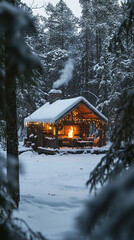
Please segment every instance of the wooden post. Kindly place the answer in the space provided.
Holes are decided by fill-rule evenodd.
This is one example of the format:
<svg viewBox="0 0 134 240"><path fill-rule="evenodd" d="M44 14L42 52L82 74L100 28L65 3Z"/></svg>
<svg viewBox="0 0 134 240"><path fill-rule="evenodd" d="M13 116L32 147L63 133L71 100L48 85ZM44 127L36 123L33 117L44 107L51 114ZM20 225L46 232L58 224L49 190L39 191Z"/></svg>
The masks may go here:
<svg viewBox="0 0 134 240"><path fill-rule="evenodd" d="M80 130L80 138L84 139L83 138L84 131L84 127L83 123L81 123L79 124Z"/></svg>
<svg viewBox="0 0 134 240"><path fill-rule="evenodd" d="M103 145L106 145L106 126L105 124L103 128L104 130L104 136L103 141Z"/></svg>
<svg viewBox="0 0 134 240"><path fill-rule="evenodd" d="M100 124L99 135L100 138L99 143L99 147L102 147L102 124Z"/></svg>
<svg viewBox="0 0 134 240"><path fill-rule="evenodd" d="M43 123L41 123L40 128L40 143L42 147L43 145Z"/></svg>
<svg viewBox="0 0 134 240"><path fill-rule="evenodd" d="M55 125L55 148L58 148L58 125Z"/></svg>
<svg viewBox="0 0 134 240"><path fill-rule="evenodd" d="M89 137L89 124L86 123L85 126L85 136L88 137Z"/></svg>
<svg viewBox="0 0 134 240"><path fill-rule="evenodd" d="M35 126L37 129L37 147L42 146L43 146L43 124L42 123L38 124L37 126Z"/></svg>

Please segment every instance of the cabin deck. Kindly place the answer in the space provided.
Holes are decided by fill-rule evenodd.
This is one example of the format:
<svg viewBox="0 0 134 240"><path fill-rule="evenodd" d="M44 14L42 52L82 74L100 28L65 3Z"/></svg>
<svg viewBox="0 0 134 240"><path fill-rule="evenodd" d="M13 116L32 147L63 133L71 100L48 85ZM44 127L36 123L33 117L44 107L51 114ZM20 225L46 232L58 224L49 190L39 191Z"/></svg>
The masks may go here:
<svg viewBox="0 0 134 240"><path fill-rule="evenodd" d="M105 145L106 146L99 147L95 146L75 147L71 147L65 146L61 147L54 149L56 148L45 147L39 146L41 147L37 147L35 151L39 153L40 154L53 155L58 154L62 155L63 154L80 154L85 153L100 154L104 154L108 151L111 144L110 142ZM19 154L20 154L27 151L34 151L34 148L31 146L28 147L24 146L24 145L23 141L19 147Z"/></svg>
<svg viewBox="0 0 134 240"><path fill-rule="evenodd" d="M85 153L86 155L86 153L99 154L103 154L107 153L108 149L106 148L87 148L89 147L85 148L70 148L62 147L59 149L46 148L42 147L38 147L37 150L38 153L41 154L51 155L60 154L60 155L65 154L81 154Z"/></svg>

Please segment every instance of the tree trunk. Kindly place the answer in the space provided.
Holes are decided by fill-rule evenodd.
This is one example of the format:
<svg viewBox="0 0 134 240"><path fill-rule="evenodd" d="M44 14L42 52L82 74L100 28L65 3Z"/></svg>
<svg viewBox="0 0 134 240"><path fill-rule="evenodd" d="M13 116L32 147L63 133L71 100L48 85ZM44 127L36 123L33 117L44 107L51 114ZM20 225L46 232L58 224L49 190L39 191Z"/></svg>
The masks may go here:
<svg viewBox="0 0 134 240"><path fill-rule="evenodd" d="M96 30L96 58L98 64L99 62L99 41L98 30Z"/></svg>
<svg viewBox="0 0 134 240"><path fill-rule="evenodd" d="M89 38L88 29L86 29L86 57L85 62L86 60L85 67L85 96L87 100L88 98L88 88L89 74L89 44L88 40L89 42L88 36Z"/></svg>
<svg viewBox="0 0 134 240"><path fill-rule="evenodd" d="M17 126L17 122L16 103L16 81L14 73L8 67L8 58L7 56L5 63L5 67L6 71L5 74L5 78L6 106L6 124L7 144L7 176L8 180L9 192L11 196L18 206L19 198L19 169L18 150L18 145Z"/></svg>
<svg viewBox="0 0 134 240"><path fill-rule="evenodd" d="M64 32L64 21L63 14L64 8L63 10L63 5L62 3L61 8L62 19L61 32L62 36L61 37L61 49L65 49L65 45Z"/></svg>
<svg viewBox="0 0 134 240"><path fill-rule="evenodd" d="M6 107L5 116L6 124L7 144L7 169L8 189L10 194L13 200L15 201L17 206L18 206L19 200L19 170L18 149L18 144L17 127L16 96L16 71L15 66L11 61L11 56L9 56L9 51L10 33L6 33L5 36L5 91ZM11 0L7 2L11 2L14 6L14 0Z"/></svg>

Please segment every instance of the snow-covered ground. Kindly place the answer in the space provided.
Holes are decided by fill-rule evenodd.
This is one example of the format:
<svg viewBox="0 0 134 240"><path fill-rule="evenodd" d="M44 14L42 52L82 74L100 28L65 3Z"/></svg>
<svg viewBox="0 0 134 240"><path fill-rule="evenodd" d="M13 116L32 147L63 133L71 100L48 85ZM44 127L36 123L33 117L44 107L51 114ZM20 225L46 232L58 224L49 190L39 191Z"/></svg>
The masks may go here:
<svg viewBox="0 0 134 240"><path fill-rule="evenodd" d="M53 240L59 240L63 239L66 234L73 230L75 223L75 219L83 209L84 204L83 204L86 200L90 198L89 191L85 184L88 178L90 173L103 156L102 154L98 155L88 154L80 154L72 155L74 154L64 155L60 156L59 154L53 156L51 155L39 155L35 153L28 151L20 155L20 162L23 167L23 173L20 177L20 190L21 196L19 213L16 213L15 215L25 220L34 231L39 231L43 233L48 239Z"/></svg>

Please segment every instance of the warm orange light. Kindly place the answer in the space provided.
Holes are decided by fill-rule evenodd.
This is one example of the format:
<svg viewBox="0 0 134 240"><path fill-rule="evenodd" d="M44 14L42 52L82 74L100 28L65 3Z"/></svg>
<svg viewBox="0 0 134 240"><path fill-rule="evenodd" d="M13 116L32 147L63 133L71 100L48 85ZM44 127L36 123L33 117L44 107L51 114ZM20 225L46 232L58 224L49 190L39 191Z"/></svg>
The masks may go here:
<svg viewBox="0 0 134 240"><path fill-rule="evenodd" d="M52 128L50 125L49 127L50 131Z"/></svg>
<svg viewBox="0 0 134 240"><path fill-rule="evenodd" d="M28 122L26 122L25 124L24 122L24 127L28 127Z"/></svg>
<svg viewBox="0 0 134 240"><path fill-rule="evenodd" d="M69 138L73 138L73 128L72 126L69 130L68 136Z"/></svg>
<svg viewBox="0 0 134 240"><path fill-rule="evenodd" d="M39 125L41 123L39 122L34 122L35 125Z"/></svg>

